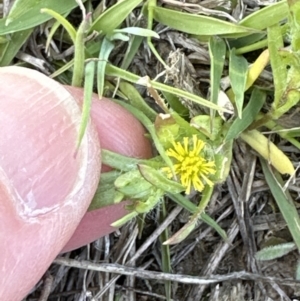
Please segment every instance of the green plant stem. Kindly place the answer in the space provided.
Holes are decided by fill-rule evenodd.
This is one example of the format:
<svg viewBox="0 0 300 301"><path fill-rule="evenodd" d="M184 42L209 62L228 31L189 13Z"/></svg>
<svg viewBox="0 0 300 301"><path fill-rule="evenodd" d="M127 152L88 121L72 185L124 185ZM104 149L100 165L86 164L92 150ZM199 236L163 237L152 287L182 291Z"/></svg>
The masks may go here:
<svg viewBox="0 0 300 301"><path fill-rule="evenodd" d="M72 86L79 87L81 87L83 82L84 74L85 52L85 37L90 25L90 21L91 13L87 14L85 18L80 25L76 34L75 44L74 63L73 71Z"/></svg>

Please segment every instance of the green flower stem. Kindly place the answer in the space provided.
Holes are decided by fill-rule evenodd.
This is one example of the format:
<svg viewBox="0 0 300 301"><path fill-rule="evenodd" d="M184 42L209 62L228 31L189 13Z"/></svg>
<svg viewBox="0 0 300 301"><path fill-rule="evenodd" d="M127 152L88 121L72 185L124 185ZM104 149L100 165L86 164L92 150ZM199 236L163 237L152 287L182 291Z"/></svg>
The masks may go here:
<svg viewBox="0 0 300 301"><path fill-rule="evenodd" d="M72 86L81 87L83 82L84 75L85 53L85 38L86 34L89 30L90 24L91 13L88 13L85 18L80 25L76 34L75 44L74 63L73 71Z"/></svg>

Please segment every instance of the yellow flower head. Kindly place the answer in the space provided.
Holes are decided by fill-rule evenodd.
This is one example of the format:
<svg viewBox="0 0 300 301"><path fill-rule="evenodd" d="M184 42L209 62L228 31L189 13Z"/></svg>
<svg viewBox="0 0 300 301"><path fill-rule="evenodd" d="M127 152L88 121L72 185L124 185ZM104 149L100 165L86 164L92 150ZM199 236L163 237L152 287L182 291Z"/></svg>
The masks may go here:
<svg viewBox="0 0 300 301"><path fill-rule="evenodd" d="M176 162L174 162L174 168L175 174L179 176L181 184L186 188L185 194L190 194L192 186L196 191L202 191L204 187L203 179L207 185L212 186L213 182L206 177L210 174L215 174L216 170L214 161L207 161L201 153L205 145L205 144L202 140L198 139L196 135L193 135L192 140L192 145L189 145L189 138L184 136L183 143L177 142L172 142L173 148L168 149L166 152L167 156L174 158ZM172 178L172 172L169 167L165 167L161 169L166 173L168 178Z"/></svg>

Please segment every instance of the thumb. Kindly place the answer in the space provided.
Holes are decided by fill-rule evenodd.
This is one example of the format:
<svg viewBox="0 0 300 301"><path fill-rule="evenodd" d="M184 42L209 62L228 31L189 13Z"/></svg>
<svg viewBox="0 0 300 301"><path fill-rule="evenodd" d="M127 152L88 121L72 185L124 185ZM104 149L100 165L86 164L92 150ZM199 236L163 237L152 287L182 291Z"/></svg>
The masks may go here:
<svg viewBox="0 0 300 301"><path fill-rule="evenodd" d="M56 256L69 239L85 212L95 192L99 180L100 160L100 151L97 134L93 127L89 125L77 156L74 157L77 135L81 118L81 111L75 100L67 90L59 84L43 75L33 70L18 67L5 67L0 69L0 126L1 130L0 149L0 284L0 300L20 301L40 278Z"/></svg>

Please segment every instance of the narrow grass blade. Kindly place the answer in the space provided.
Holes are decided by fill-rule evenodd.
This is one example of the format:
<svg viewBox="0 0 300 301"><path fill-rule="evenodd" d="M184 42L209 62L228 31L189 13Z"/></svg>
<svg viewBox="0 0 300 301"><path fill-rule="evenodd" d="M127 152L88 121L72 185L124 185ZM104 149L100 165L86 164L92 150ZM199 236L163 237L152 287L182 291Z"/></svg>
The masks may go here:
<svg viewBox="0 0 300 301"><path fill-rule="evenodd" d="M55 78L59 76L68 70L72 67L74 63L74 59L71 60L65 64L49 76L51 77L49 78Z"/></svg>
<svg viewBox="0 0 300 301"><path fill-rule="evenodd" d="M270 56L269 55L269 50L267 49L265 50L264 50L250 67L248 71L247 81L246 84L245 91L246 91L252 86L255 81L265 68L268 65ZM233 103L234 100L234 94L232 89L229 89L226 93L229 98Z"/></svg>
<svg viewBox="0 0 300 301"><path fill-rule="evenodd" d="M110 33L120 25L126 18L133 9L139 5L142 1L140 0L122 0L124 1L120 1L108 9L96 19L93 23L90 32L94 31L101 32L106 34Z"/></svg>
<svg viewBox="0 0 300 301"><path fill-rule="evenodd" d="M100 51L99 56L99 60L97 68L97 88L99 99L101 99L103 95L104 89L105 71L109 56L114 47L114 44L110 40L105 37L102 42Z"/></svg>
<svg viewBox="0 0 300 301"><path fill-rule="evenodd" d="M229 76L231 84L232 89L235 96L235 103L237 110L239 119L240 118L242 118L242 112L244 100L244 92L246 88L247 77L248 69L248 65L247 61L243 56L239 56L235 54L235 49L230 50L229 69Z"/></svg>
<svg viewBox="0 0 300 301"><path fill-rule="evenodd" d="M90 113L92 102L93 86L94 82L95 66L95 62L92 61L86 64L85 73L84 94L84 100L82 110L82 118L81 120L79 132L77 145L76 150L77 148L77 151L80 146L83 137L90 117Z"/></svg>
<svg viewBox="0 0 300 301"><path fill-rule="evenodd" d="M209 41L209 50L211 62L211 71L210 75L211 85L211 102L215 104L219 103L218 102L218 98L220 87L220 82L224 65L226 53L226 45L224 41L220 38L215 36L212 36Z"/></svg>
<svg viewBox="0 0 300 301"><path fill-rule="evenodd" d="M282 184L281 185L282 180L278 174L273 174L269 166L265 160L261 159L260 161L262 166L264 175L268 185L277 204L283 217L287 224L289 230L299 251L300 249L300 222L299 215L295 206L293 200L287 191L283 191Z"/></svg>
<svg viewBox="0 0 300 301"><path fill-rule="evenodd" d="M269 62L269 49L265 49L259 56L251 66L249 67L245 91L250 88ZM233 103L235 98L233 90L231 87L226 93L229 98Z"/></svg>
<svg viewBox="0 0 300 301"><path fill-rule="evenodd" d="M166 193L166 195L179 205L193 214L198 211L198 207L189 200L180 194L178 194ZM202 212L200 216L201 220L210 226L225 240L227 240L227 236L225 231L209 216L206 213Z"/></svg>
<svg viewBox="0 0 300 301"><path fill-rule="evenodd" d="M178 231L170 238L166 241L165 240L164 245L175 244L177 244L181 242L194 230L198 223L199 219L207 206L211 197L213 191L213 187L206 186L204 190L203 189L202 197L197 210L191 217L188 222Z"/></svg>
<svg viewBox="0 0 300 301"><path fill-rule="evenodd" d="M170 247L162 243L167 240L169 236L169 232L167 227L162 233L160 236L161 247L162 257L161 256L162 263L162 271L166 273L171 273L172 271L170 255ZM166 201L162 200L161 205L161 209L159 217L160 224L161 223L165 220L168 215L166 208L165 202ZM166 300L169 301L171 300L171 281L167 280L165 281L164 282L165 288Z"/></svg>
<svg viewBox="0 0 300 301"><path fill-rule="evenodd" d="M146 5L143 6L143 10L142 11L145 15L147 19L147 27L148 29L152 29L153 27L154 16L153 15L153 10L156 8L157 4L157 0L151 0L147 1ZM163 65L166 70L168 69L168 66L157 51L153 43L152 42L151 37L149 37L148 36L147 41L148 46L158 61Z"/></svg>
<svg viewBox="0 0 300 301"><path fill-rule="evenodd" d="M132 220L134 218L138 216L138 213L136 212L131 212L124 217L111 224L112 227L114 227L118 228L124 225L128 222Z"/></svg>
<svg viewBox="0 0 300 301"><path fill-rule="evenodd" d="M236 139L239 135L242 132L247 129L248 126L254 121L266 100L266 93L260 89L254 88L251 95L249 102L243 111L242 117L241 119L237 118L236 118L226 134L225 141L226 142L232 139Z"/></svg>
<svg viewBox="0 0 300 301"><path fill-rule="evenodd" d="M124 56L123 61L122 59L121 69L127 70L130 65L140 46L144 38L145 37L137 36L132 36L128 42L128 47Z"/></svg>
<svg viewBox="0 0 300 301"><path fill-rule="evenodd" d="M269 52L268 50L264 50L250 67L248 73L247 81L245 91L251 87L255 81L259 76L266 66L268 65L269 61Z"/></svg>
<svg viewBox="0 0 300 301"><path fill-rule="evenodd" d="M50 9L44 8L42 10L41 8L41 13L45 13L49 15L58 21L64 28L68 33L71 38L73 43L75 44L76 40L76 31L75 29L69 21L61 15L55 11Z"/></svg>
<svg viewBox="0 0 300 301"><path fill-rule="evenodd" d="M199 15L181 12L164 8L157 6L153 7L153 16L155 20L174 29L190 34L202 36L208 36L219 35L230 36L235 37L248 35L257 31L240 25L228 22L215 18Z"/></svg>
<svg viewBox="0 0 300 301"><path fill-rule="evenodd" d="M45 49L47 53L50 46L50 44L54 36L54 35L61 24L60 22L56 21L51 27L51 28L47 37L46 45ZM63 16L65 19L67 15L64 15L66 16Z"/></svg>
<svg viewBox="0 0 300 301"><path fill-rule="evenodd" d="M174 88L158 82L154 81L150 81L151 86L156 89L173 94L174 94L181 97L186 98L196 103L212 109L219 110L225 112L230 112L230 111L226 109L216 105L205 99L198 96L182 90L180 89ZM146 81L141 81L141 77L112 65L111 64L107 64L106 69L106 74L113 76L119 77L133 83L138 84Z"/></svg>
<svg viewBox="0 0 300 301"><path fill-rule="evenodd" d="M157 113L151 108L147 104L143 98L141 96L134 86L129 83L125 82L122 82L119 84L119 88L121 91L128 99L131 105L139 110L145 114L150 120L154 122L157 115Z"/></svg>

